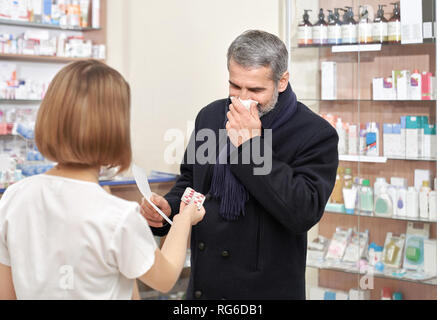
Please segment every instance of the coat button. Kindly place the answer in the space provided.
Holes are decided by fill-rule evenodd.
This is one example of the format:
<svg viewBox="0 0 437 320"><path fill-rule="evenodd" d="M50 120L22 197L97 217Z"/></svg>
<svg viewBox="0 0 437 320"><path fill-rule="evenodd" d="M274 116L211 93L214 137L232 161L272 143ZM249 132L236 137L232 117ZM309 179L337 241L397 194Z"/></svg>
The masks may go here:
<svg viewBox="0 0 437 320"><path fill-rule="evenodd" d="M221 256L225 258L229 257L230 253L229 255L229 251L225 250L224 250L221 255L223 255Z"/></svg>
<svg viewBox="0 0 437 320"><path fill-rule="evenodd" d="M198 249L202 251L205 249L205 243L201 242L200 244L199 242Z"/></svg>
<svg viewBox="0 0 437 320"><path fill-rule="evenodd" d="M195 291L194 296L195 294L195 298L200 299L202 295L202 292L200 291Z"/></svg>

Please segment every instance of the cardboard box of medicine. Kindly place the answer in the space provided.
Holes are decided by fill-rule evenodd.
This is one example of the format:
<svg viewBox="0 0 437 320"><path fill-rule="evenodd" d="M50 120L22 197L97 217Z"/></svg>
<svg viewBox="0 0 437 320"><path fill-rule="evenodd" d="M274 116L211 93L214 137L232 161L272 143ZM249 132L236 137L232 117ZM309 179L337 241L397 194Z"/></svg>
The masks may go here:
<svg viewBox="0 0 437 320"><path fill-rule="evenodd" d="M390 78L384 78L383 80L382 99L383 100L396 100L396 91L394 79L389 77Z"/></svg>
<svg viewBox="0 0 437 320"><path fill-rule="evenodd" d="M422 23L423 19L422 14L422 1L400 0L401 14L401 40L402 44L406 44L423 43L423 36Z"/></svg>
<svg viewBox="0 0 437 320"><path fill-rule="evenodd" d="M337 100L337 69L336 62L328 61L322 62L321 71L322 75L321 76L321 82L322 100Z"/></svg>
<svg viewBox="0 0 437 320"><path fill-rule="evenodd" d="M397 75L396 84L397 100L409 100L410 98L410 92L411 76L410 71L406 70L402 70Z"/></svg>
<svg viewBox="0 0 437 320"><path fill-rule="evenodd" d="M345 292L317 287L311 287L310 290L309 299L312 300L348 300L348 294Z"/></svg>
<svg viewBox="0 0 437 320"><path fill-rule="evenodd" d="M383 100L383 94L384 82L384 78L373 78L372 84L373 100Z"/></svg>
<svg viewBox="0 0 437 320"><path fill-rule="evenodd" d="M431 182L431 174L430 170L426 170L416 169L414 172L414 186L418 192L422 187L423 185L423 181L427 181Z"/></svg>
<svg viewBox="0 0 437 320"><path fill-rule="evenodd" d="M393 125L391 124L386 123L384 124L383 125L383 153L385 157L389 157L392 156L392 144L393 136L392 138L393 132Z"/></svg>
<svg viewBox="0 0 437 320"><path fill-rule="evenodd" d="M393 124L392 131L392 139L391 141L393 146L391 151L392 153L391 155L398 158L404 158L405 156L405 137L403 140L402 135L402 133L401 124Z"/></svg>
<svg viewBox="0 0 437 320"><path fill-rule="evenodd" d="M422 147L422 157L427 158L431 158L436 157L437 145L437 140L436 129L435 125L424 124L424 133Z"/></svg>
<svg viewBox="0 0 437 320"><path fill-rule="evenodd" d="M420 136L421 124L421 117L413 116L407 116L406 119L406 158L418 158L421 153L421 149L422 141L420 140L421 134Z"/></svg>
<svg viewBox="0 0 437 320"><path fill-rule="evenodd" d="M401 148L399 151L399 156L402 157L406 157L406 116L402 116L401 119Z"/></svg>

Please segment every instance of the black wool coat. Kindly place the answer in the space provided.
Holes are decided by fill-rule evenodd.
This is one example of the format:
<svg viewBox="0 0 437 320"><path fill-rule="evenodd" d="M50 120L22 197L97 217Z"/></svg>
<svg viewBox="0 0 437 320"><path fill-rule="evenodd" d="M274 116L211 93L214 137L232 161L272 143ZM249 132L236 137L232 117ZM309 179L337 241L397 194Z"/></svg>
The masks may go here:
<svg viewBox="0 0 437 320"><path fill-rule="evenodd" d="M245 187L250 195L246 205L246 214L235 221L226 221L219 214L220 201L207 196L207 200L204 205L206 212L204 219L192 229L191 244L191 271L187 299L233 299L305 299L305 279L307 240L307 232L322 219L324 209L334 187L338 162L338 136L335 129L326 121L301 103L297 101L297 109L290 121L273 132L273 166L269 175L253 175L253 169L258 166L251 158L250 164L231 164L231 170L234 175ZM208 194L214 170L214 164L188 164L186 151L184 161L180 168L180 175L174 187L165 197L172 208L172 217L179 211L180 199L186 188L190 187L203 194ZM223 129L225 115L230 102L227 98L212 103L201 110L196 119L194 133L205 128L213 129L218 136L219 129ZM254 143L263 142L263 135L247 142L235 151L240 158L244 149ZM277 111L275 109L261 118L264 127L269 127ZM167 234L169 226L161 228L151 228L154 234L160 236ZM196 148L204 142L195 142Z"/></svg>

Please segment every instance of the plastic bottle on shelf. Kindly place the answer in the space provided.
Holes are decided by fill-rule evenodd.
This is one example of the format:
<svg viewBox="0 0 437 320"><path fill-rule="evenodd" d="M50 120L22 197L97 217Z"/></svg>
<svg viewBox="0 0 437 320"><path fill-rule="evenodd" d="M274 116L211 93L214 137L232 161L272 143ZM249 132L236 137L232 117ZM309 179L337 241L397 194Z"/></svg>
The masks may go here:
<svg viewBox="0 0 437 320"><path fill-rule="evenodd" d="M374 191L375 197L379 196L381 194L381 190L384 186L385 187L387 188L388 184L385 178L383 177L377 177L374 186Z"/></svg>
<svg viewBox="0 0 437 320"><path fill-rule="evenodd" d="M353 181L352 172L351 168L346 168L344 172L343 187L346 188L351 189L353 186Z"/></svg>
<svg viewBox="0 0 437 320"><path fill-rule="evenodd" d="M353 7L345 7L349 9L346 11L343 17L342 32L342 43L345 44L356 44L358 41L358 33L357 24L355 20L354 19L354 14L352 8Z"/></svg>
<svg viewBox="0 0 437 320"><path fill-rule="evenodd" d="M372 43L373 42L372 31L372 23L369 17L368 5L363 5L361 6L360 7L360 11L359 28L358 26L359 34L359 43L364 44Z"/></svg>
<svg viewBox="0 0 437 320"><path fill-rule="evenodd" d="M359 140L359 155L366 155L366 137L367 133L366 126L364 125L360 125Z"/></svg>
<svg viewBox="0 0 437 320"><path fill-rule="evenodd" d="M423 183L419 196L419 215L421 219L429 219L429 194L431 191L430 186L430 182L428 181L423 181Z"/></svg>
<svg viewBox="0 0 437 320"><path fill-rule="evenodd" d="M407 201L406 205L407 209L407 217L416 219L419 218L419 195L417 191L414 187L409 187L407 193Z"/></svg>
<svg viewBox="0 0 437 320"><path fill-rule="evenodd" d="M396 211L395 211L397 216L403 217L407 216L407 189L404 187L400 187L399 189L398 187L397 194L395 203L396 207Z"/></svg>
<svg viewBox="0 0 437 320"><path fill-rule="evenodd" d="M400 43L401 41L401 25L400 6L400 2L395 2L397 3L391 3L394 7L393 11L393 15L389 21L388 24L388 41L391 43Z"/></svg>
<svg viewBox="0 0 437 320"><path fill-rule="evenodd" d="M387 192L392 202L392 211L393 216L398 216L397 209L397 203L398 189L400 189L396 186L388 184L387 188Z"/></svg>
<svg viewBox="0 0 437 320"><path fill-rule="evenodd" d="M429 219L433 221L437 221L437 191L434 190L429 193Z"/></svg>
<svg viewBox="0 0 437 320"><path fill-rule="evenodd" d="M333 191L330 198L330 203L339 204L343 204L344 202L343 197L343 193L342 191L344 183L344 171L343 167L338 167L337 171L336 180Z"/></svg>
<svg viewBox="0 0 437 320"><path fill-rule="evenodd" d="M347 153L347 141L346 130L344 129L344 125L341 118L338 118L337 121L336 126L336 130L339 137L338 151L339 155L346 155Z"/></svg>
<svg viewBox="0 0 437 320"><path fill-rule="evenodd" d="M387 186L385 185L380 188L379 195L378 194L377 196L375 192L375 206L374 208L375 216L390 217L392 216L393 212L393 206L391 198L388 193L387 190Z"/></svg>
<svg viewBox="0 0 437 320"><path fill-rule="evenodd" d="M318 45L327 45L328 43L328 25L326 21L325 20L325 15L322 8L321 8L319 12L318 18L319 18L316 24L314 24L313 29L313 44Z"/></svg>
<svg viewBox="0 0 437 320"><path fill-rule="evenodd" d="M370 185L370 181L368 180L363 180L362 185L359 191L360 211L362 213L368 215L372 215L374 207L373 195L373 191Z"/></svg>
<svg viewBox="0 0 437 320"><path fill-rule="evenodd" d="M309 20L309 17L308 12L310 12L313 10L304 10L303 21L299 24L298 29L298 45L302 47L312 45L313 43L313 26Z"/></svg>
<svg viewBox="0 0 437 320"><path fill-rule="evenodd" d="M333 13L328 23L328 44L337 45L341 44L342 42L342 34L341 23L340 19L339 8L335 8Z"/></svg>
<svg viewBox="0 0 437 320"><path fill-rule="evenodd" d="M388 21L384 16L384 7L387 5L378 5L379 8L377 12L377 15L374 21L372 28L372 32L373 42L378 43L387 43L388 41Z"/></svg>
<svg viewBox="0 0 437 320"><path fill-rule="evenodd" d="M380 144L378 124L374 122L370 122L367 127L366 142L366 155L370 156L374 156L378 157L380 154Z"/></svg>
<svg viewBox="0 0 437 320"><path fill-rule="evenodd" d="M411 75L411 84L409 90L410 88L410 96L411 100L422 100L422 76L418 69L415 69Z"/></svg>

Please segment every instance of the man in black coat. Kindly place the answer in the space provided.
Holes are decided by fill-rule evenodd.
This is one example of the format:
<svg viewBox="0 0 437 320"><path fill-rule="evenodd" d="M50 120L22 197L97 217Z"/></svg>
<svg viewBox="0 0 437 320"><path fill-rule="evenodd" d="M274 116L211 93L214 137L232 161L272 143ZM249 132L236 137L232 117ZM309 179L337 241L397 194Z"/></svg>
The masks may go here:
<svg viewBox="0 0 437 320"><path fill-rule="evenodd" d="M289 83L288 62L288 52L284 44L277 36L261 31L252 30L244 33L233 42L228 51L229 89L231 98L215 101L201 110L196 119L194 132L180 168L181 174L172 190L164 197L154 195L152 200L171 218L178 213L182 195L188 186L208 196L205 203L206 215L202 222L192 229L191 242L191 273L186 299L305 299L305 279L307 240L307 232L320 221L334 186L338 164L338 135L331 125L298 101ZM162 236L167 234L170 226L164 224L162 219L147 203L143 202L142 213L148 221L155 235ZM204 148L206 137L213 148ZM251 100L250 110L244 106L246 100Z"/></svg>

